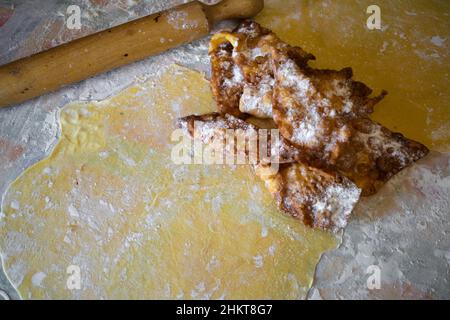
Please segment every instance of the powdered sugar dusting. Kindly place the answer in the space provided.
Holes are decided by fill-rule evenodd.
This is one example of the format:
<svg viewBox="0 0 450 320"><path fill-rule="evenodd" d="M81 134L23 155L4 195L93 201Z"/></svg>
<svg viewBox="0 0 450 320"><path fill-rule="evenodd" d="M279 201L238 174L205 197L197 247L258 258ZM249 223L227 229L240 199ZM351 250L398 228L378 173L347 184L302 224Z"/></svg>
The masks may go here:
<svg viewBox="0 0 450 320"><path fill-rule="evenodd" d="M238 86L240 86L244 79L241 71L239 67L235 65L233 65L232 70L232 77L230 78L226 78L223 83L223 86L226 88L230 88ZM225 64L224 67L227 67Z"/></svg>
<svg viewBox="0 0 450 320"><path fill-rule="evenodd" d="M241 112L249 114L259 118L267 118L269 119L273 117L273 107L272 100L274 83L275 81L273 77L267 76L261 80L258 86L245 85L243 93L240 102L239 108Z"/></svg>
<svg viewBox="0 0 450 320"><path fill-rule="evenodd" d="M360 197L361 190L349 180L345 178L336 179L336 178L318 170L301 164L296 164L289 167L283 175L284 178L279 182L284 190L282 194L284 206L288 208L294 208L309 207L311 217L315 226L336 232L346 227L349 217L358 201ZM291 214L295 211L290 211Z"/></svg>
<svg viewBox="0 0 450 320"><path fill-rule="evenodd" d="M327 122L345 114L352 114L354 106L350 98L351 92L337 80L333 80L333 84L332 88L324 93L318 91L317 86L310 77L304 75L293 60L289 59L285 61L282 61L276 73L276 77L280 88L277 92L285 108L286 117L292 120L292 134L291 141L297 144L314 148L319 146L325 142L325 150L332 150L337 143L345 140L348 128L344 126L340 128L334 128L334 131L330 132L330 126ZM340 109L334 98L336 95L344 99Z"/></svg>

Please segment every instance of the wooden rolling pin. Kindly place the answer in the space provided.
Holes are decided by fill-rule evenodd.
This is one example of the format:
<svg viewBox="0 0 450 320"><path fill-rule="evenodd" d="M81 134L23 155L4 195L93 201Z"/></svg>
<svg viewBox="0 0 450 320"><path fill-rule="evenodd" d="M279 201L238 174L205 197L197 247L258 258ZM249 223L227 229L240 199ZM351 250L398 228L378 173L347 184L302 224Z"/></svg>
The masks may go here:
<svg viewBox="0 0 450 320"><path fill-rule="evenodd" d="M80 81L95 75L145 58L203 37L209 34L210 28L217 22L228 19L249 18L260 12L264 5L263 0L224 0L217 5L209 6L197 2L193 2L159 13L130 22L74 41L31 56L5 65L0 67L0 107L13 105Z"/></svg>

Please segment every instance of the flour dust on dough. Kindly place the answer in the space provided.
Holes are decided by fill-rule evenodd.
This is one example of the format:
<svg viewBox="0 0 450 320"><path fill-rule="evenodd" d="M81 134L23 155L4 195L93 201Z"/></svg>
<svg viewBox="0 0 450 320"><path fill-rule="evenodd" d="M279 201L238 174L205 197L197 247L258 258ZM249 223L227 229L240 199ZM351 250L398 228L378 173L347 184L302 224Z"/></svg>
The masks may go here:
<svg viewBox="0 0 450 320"><path fill-rule="evenodd" d="M185 166L175 165L170 158L172 144L170 138L176 119L193 113L202 114L215 110L208 83L201 74L173 65L153 80L135 85L106 101L87 103L74 103L62 108L60 116L62 131L60 140L51 155L30 168L11 185L4 198L0 223L0 242L6 271L24 299L90 299L94 298L109 299L177 298L190 299L258 299L275 298L304 299L312 283L315 267L322 253L336 247L338 241L333 235L308 228L280 213L264 186L246 166L228 167L192 165ZM67 268L72 265L80 267L80 290L69 290Z"/></svg>

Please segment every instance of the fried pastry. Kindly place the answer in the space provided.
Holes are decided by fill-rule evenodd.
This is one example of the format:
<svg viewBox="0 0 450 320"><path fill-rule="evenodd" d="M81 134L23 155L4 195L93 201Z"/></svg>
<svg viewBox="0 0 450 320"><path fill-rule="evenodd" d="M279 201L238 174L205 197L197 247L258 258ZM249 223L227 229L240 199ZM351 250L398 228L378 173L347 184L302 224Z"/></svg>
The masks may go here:
<svg viewBox="0 0 450 320"><path fill-rule="evenodd" d="M255 138L257 147L257 163L262 162L268 163L270 159L275 159L280 163L291 163L306 160L306 154L302 154L300 150L292 145L287 140L280 136L276 137L272 137L272 131L259 128L257 126L235 117L228 114L210 113L212 114L200 115L201 116L194 115L179 119L177 123L179 128L183 129L192 137L196 137L204 144L212 144L216 138L222 140L226 134L226 130L240 130L240 134L245 138L250 139ZM261 157L260 150L262 143L266 143L266 153ZM265 135L267 135L265 141L258 140ZM244 145L243 150L248 153L248 149ZM235 147L235 153L238 146L236 142ZM225 150L225 152L229 152L233 150ZM264 132L260 134L262 129Z"/></svg>
<svg viewBox="0 0 450 320"><path fill-rule="evenodd" d="M308 226L334 232L338 231L346 226L350 215L360 196L361 190L348 179L335 173L329 173L310 166L304 161L300 152L282 137L278 143L270 147L272 153L279 153L281 159L279 168L275 169L268 163L261 161L253 165L255 173L265 182L266 186L276 201L281 210ZM192 137L198 136L204 144L210 143L227 129L238 129L246 131L252 134L261 129L242 120L229 115L221 115L216 113L202 116L190 116L178 120L179 127L184 129Z"/></svg>
<svg viewBox="0 0 450 320"><path fill-rule="evenodd" d="M266 35L270 35L270 31L251 21L246 21L236 28L232 33L224 32L214 35L211 41L210 51L212 70L211 87L220 112L240 116L248 114L261 118L272 118L272 92L274 80L269 60L264 52L265 47L270 50L270 46L262 46L260 39Z"/></svg>
<svg viewBox="0 0 450 320"><path fill-rule="evenodd" d="M271 55L272 48L284 49L301 63L316 58L297 47L292 47L283 42L271 31L262 27L258 23L248 20L239 25L233 32L222 32L212 36L210 51L212 70L212 89L220 112L243 116L247 114L260 118L272 119L272 91L275 83ZM231 78L241 80L240 85L228 79ZM229 89L232 82L233 88L240 88L231 92ZM221 70L228 69L233 71L226 74ZM226 48L227 54L222 54L223 48ZM239 75L232 78L231 74Z"/></svg>
<svg viewBox="0 0 450 320"><path fill-rule="evenodd" d="M374 194L386 182L401 170L423 157L430 151L419 143L408 139L398 133L394 133L369 118L376 104L388 94L384 91L378 96L371 98L372 90L364 84L353 80L352 68L345 68L339 71L314 69L308 63L316 58L300 48L290 46L282 41L272 32L251 21L245 21L232 32L222 32L213 36L210 49L212 69L211 87L220 113L201 116L191 116L179 120L179 126L183 128L192 136L199 136L203 143L210 144L227 129L243 130L246 139L257 136L261 128L244 120L251 116L261 119L271 119L283 135L276 144L270 143L270 155L279 155L279 166L275 171L271 162L263 161L260 156L252 165L257 175L263 180L279 206L286 213L310 226L335 232L346 225L349 217L361 194L366 195ZM237 151L224 148L224 152ZM275 139L271 136L267 142Z"/></svg>
<svg viewBox="0 0 450 320"><path fill-rule="evenodd" d="M305 64L301 67L294 59L290 57L288 52L273 48L272 55L276 83L273 96L273 117L283 136L297 146L307 150L322 159L326 159L327 163L333 164L340 155L342 145L348 143L354 133L351 123L354 119L365 117L372 113L374 105L384 98L385 92L374 98L368 98L372 91L363 84L352 80L353 73L349 67L340 71L312 69Z"/></svg>
<svg viewBox="0 0 450 320"><path fill-rule="evenodd" d="M429 151L426 147L419 143L408 139L399 133L394 133L370 119L368 115L373 112L373 107L384 97L385 93L370 99L371 90L363 84L351 81L352 73L350 68L339 71L323 70L315 70L308 67L301 67L286 53L275 49L273 54L276 82L273 98L273 112L274 120L283 136L292 143L315 158L314 165L331 170L336 170L356 183L363 191L364 196L373 195L393 176L411 164L427 155Z"/></svg>
<svg viewBox="0 0 450 320"><path fill-rule="evenodd" d="M219 46L232 46L231 58L228 62L233 63L233 68L238 67L242 79L239 103L236 102L236 96L230 97L225 90L221 94L227 96L227 110L232 110L235 115L239 106L240 112L261 118L272 118L281 123L287 112L282 106L298 103L303 106L301 114L289 114L293 119L288 122L299 125L293 127L286 124L279 126L283 133L294 143L301 146L305 144L309 149L314 148L320 153L328 152L327 157L332 159L333 153L337 152L338 145L333 147L333 140L345 140L349 135L345 120L352 117L365 116L373 112L373 106L385 96L385 91L377 98L368 98L373 91L362 83L352 80L353 73L351 68L346 68L340 71L314 69L308 66L308 61L315 59L313 55L307 53L298 47L292 47L283 42L272 32L251 21L244 22L231 33L223 32L214 36L211 45L211 52ZM273 115L274 89L278 89L277 94L282 101ZM327 146L330 150L321 150L321 141L325 140L332 140ZM220 78L220 74L213 61L213 74ZM284 94L285 89L289 89L288 94Z"/></svg>
<svg viewBox="0 0 450 320"><path fill-rule="evenodd" d="M379 96L371 98L372 90L364 84L353 80L352 68L345 68L340 71L313 69L307 63L316 58L297 47L292 47L284 43L273 33L254 22L245 21L231 33L220 33L213 37L212 46L231 45L231 55L234 66L238 66L243 79L239 103L235 100L229 106L235 114L246 113L259 118L273 118L283 137L307 154L309 163L316 167L337 171L354 181L363 191L363 195L372 195L395 174L427 154L429 149L419 143L407 139L400 134L394 133L374 122L368 116L374 111L374 106L384 98L387 93L383 91Z"/></svg>
<svg viewBox="0 0 450 320"><path fill-rule="evenodd" d="M351 124L354 132L349 142L343 145L341 152L334 166L327 166L335 169L358 185L363 191L363 196L369 196L375 194L388 180L401 171L415 162L426 156L429 152L428 148L421 144L412 140L405 138L402 134L393 132L368 118L360 118L362 119L353 120Z"/></svg>
<svg viewBox="0 0 450 320"><path fill-rule="evenodd" d="M361 191L357 186L348 179L335 173L329 173L299 162L297 163L283 164L278 172L272 173L268 166L261 165L256 168L257 175L265 182L266 186L273 196L281 210L301 221L306 225L315 228L337 232L341 229L345 228L352 212L360 197Z"/></svg>
<svg viewBox="0 0 450 320"><path fill-rule="evenodd" d="M230 42L222 42L217 44L217 46L211 46L210 54L212 70L211 81L211 89L218 108L218 111L223 114L230 114L236 116L243 116L238 107L244 89L242 73L239 68L234 62L232 57L233 47Z"/></svg>

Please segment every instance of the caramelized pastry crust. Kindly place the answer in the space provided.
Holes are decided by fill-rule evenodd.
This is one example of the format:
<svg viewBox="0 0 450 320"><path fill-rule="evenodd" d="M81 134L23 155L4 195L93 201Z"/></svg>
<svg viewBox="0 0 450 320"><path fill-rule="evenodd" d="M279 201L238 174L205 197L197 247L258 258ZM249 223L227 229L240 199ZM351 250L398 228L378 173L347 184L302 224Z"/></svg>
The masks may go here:
<svg viewBox="0 0 450 320"><path fill-rule="evenodd" d="M355 182L363 191L364 196L373 195L393 176L411 164L427 155L429 151L424 145L406 138L402 134L392 132L369 118L369 114L373 112L373 107L384 97L385 93L370 99L371 90L363 84L351 80L352 74L351 69L344 69L340 71L324 70L315 70L308 67L301 67L285 53L275 50L273 55L276 81L273 98L273 112L274 120L283 136L292 143L313 157L315 166L337 171Z"/></svg>
<svg viewBox="0 0 450 320"><path fill-rule="evenodd" d="M368 118L363 118L352 121L351 125L354 132L349 142L345 144L341 147L341 151L334 165L328 167L333 168L357 184L363 191L363 196L369 196L374 194L392 177L410 165L426 156L429 152L428 148L418 142L405 138L402 134L393 132Z"/></svg>
<svg viewBox="0 0 450 320"><path fill-rule="evenodd" d="M361 190L347 178L335 173L330 173L310 166L303 163L294 163L290 164L284 164L277 173L271 175L270 170L267 166L259 166L256 170L257 173L265 183L269 191L273 196L281 210L287 213L294 218L300 220L306 225L315 228L337 232L346 227L351 214L360 197Z"/></svg>
<svg viewBox="0 0 450 320"><path fill-rule="evenodd" d="M260 157L252 164L256 173L265 183L281 210L309 226L335 232L345 227L349 217L361 194L372 195L395 174L426 155L430 151L422 144L408 139L398 133L394 133L369 118L376 105L388 94L383 91L379 96L371 97L372 90L363 83L353 80L352 68L345 68L339 71L314 69L308 63L316 58L300 48L290 46L282 41L272 32L251 21L245 21L232 32L221 32L212 37L210 51L212 69L211 88L220 113L198 116L192 116L180 119L178 125L193 137L199 137L206 145L223 136L227 129L241 130L247 140L255 136L259 146L261 128L244 120L251 116L262 119L271 119L283 137L277 139L271 134L268 139L270 155L279 155L277 170L273 166L273 156L269 162ZM223 152L237 151L237 147L231 150L225 148Z"/></svg>
<svg viewBox="0 0 450 320"><path fill-rule="evenodd" d="M237 106L239 106L240 100L244 89L243 82L242 73L234 62L232 56L233 46L227 42L223 42L216 47L210 50L211 63L212 67L211 84L211 89L220 113L225 114L230 114L236 116L242 116L242 114Z"/></svg>
<svg viewBox="0 0 450 320"><path fill-rule="evenodd" d="M289 144L285 139L281 138L279 143L270 146L271 154L278 153L281 159L281 165L276 169L267 162L261 161L253 165L254 171L265 183L269 191L273 196L281 210L304 223L305 225L334 232L338 231L346 226L351 213L360 196L361 190L348 179L335 173L329 173L313 167L302 161L302 156L298 149ZM233 129L242 130L250 135L262 129L230 115L222 115L215 113L201 116L190 116L178 120L179 127L184 129L189 136L200 138L203 143L207 144L214 143L214 139L219 139L224 130ZM272 139L268 138L269 144ZM228 152L232 151L224 149Z"/></svg>
<svg viewBox="0 0 450 320"><path fill-rule="evenodd" d="M315 58L298 47L292 47L283 42L273 33L254 22L246 21L231 33L221 33L213 37L212 48L219 46L228 46L230 61L234 68L238 67L241 81L239 95L230 97L225 90L221 92L222 98L228 102L226 110L232 110L233 114L244 118L246 114L261 118L273 118L283 137L308 155L308 159L313 166L337 171L354 181L363 191L363 195L372 195L395 174L427 154L429 149L419 143L407 139L400 134L392 132L371 120L368 116L374 111L374 106L388 94L384 91L378 96L371 98L372 90L363 83L353 80L352 68L345 68L339 71L314 69L307 64Z"/></svg>

